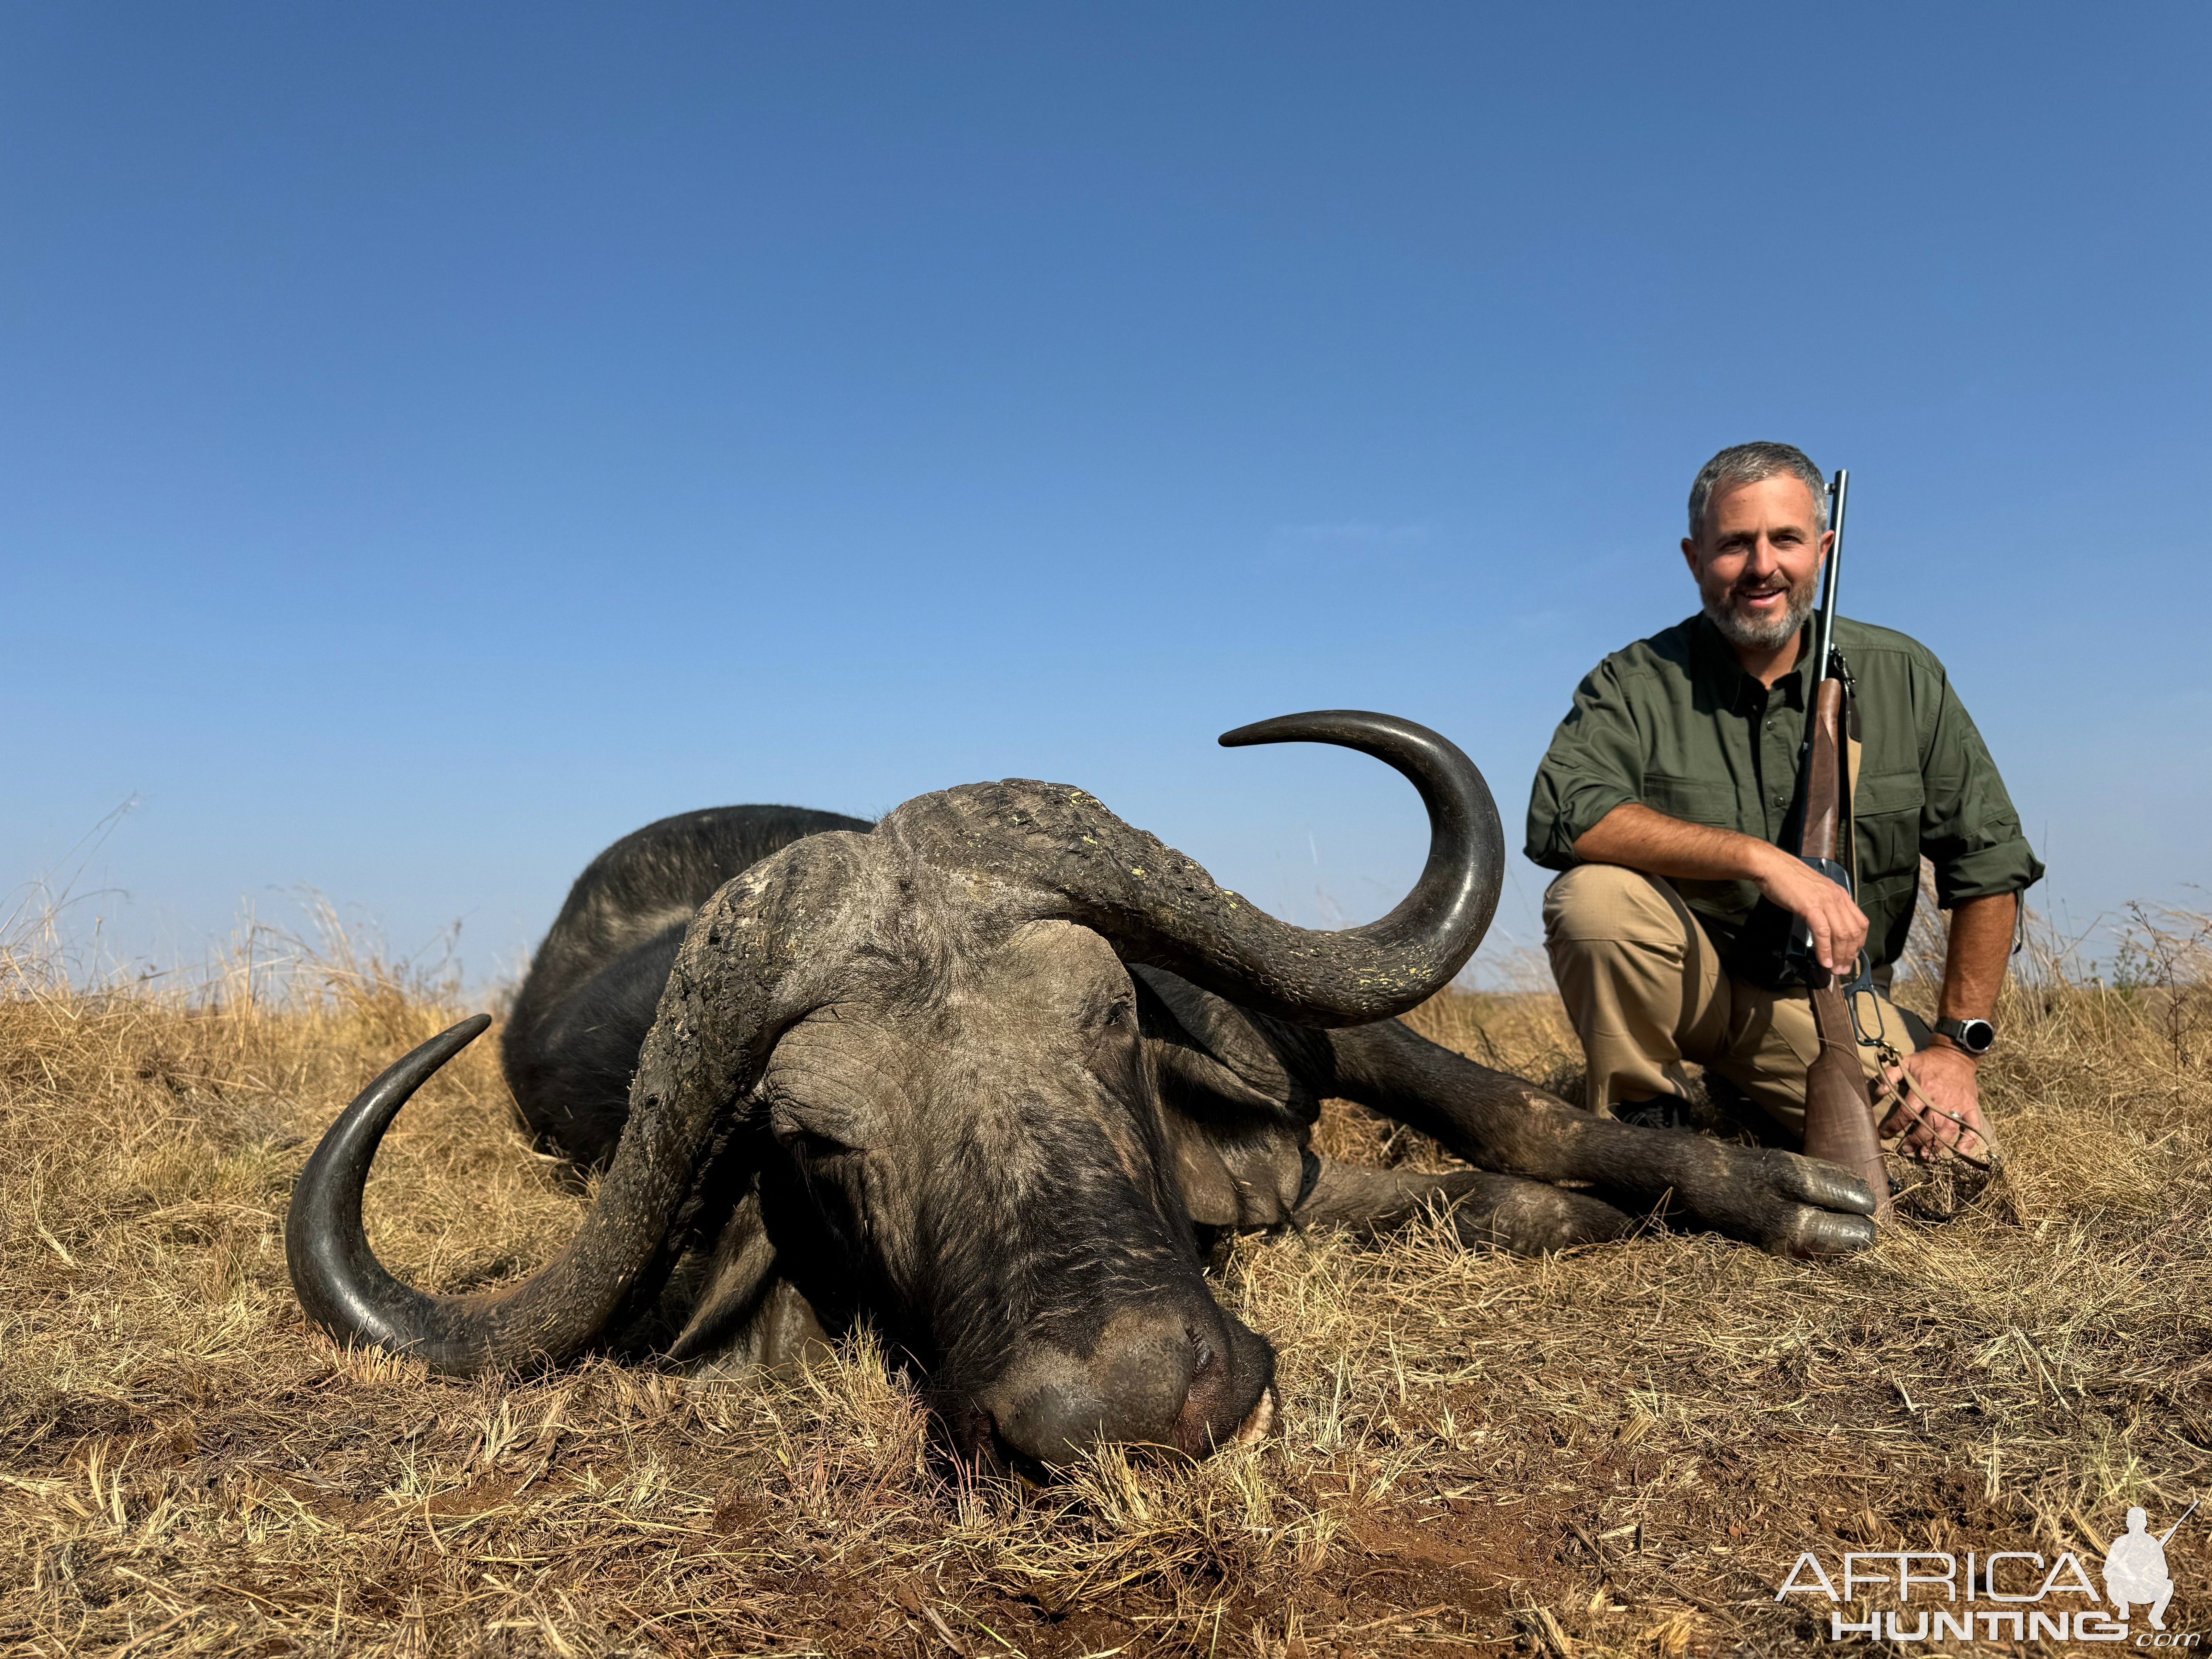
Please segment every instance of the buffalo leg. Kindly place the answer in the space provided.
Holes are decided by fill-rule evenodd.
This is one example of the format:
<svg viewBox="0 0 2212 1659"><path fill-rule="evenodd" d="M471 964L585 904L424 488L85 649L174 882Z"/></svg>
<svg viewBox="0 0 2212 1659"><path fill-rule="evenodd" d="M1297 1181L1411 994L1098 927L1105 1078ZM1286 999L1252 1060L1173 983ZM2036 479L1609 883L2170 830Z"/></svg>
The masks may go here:
<svg viewBox="0 0 2212 1659"><path fill-rule="evenodd" d="M1837 1167L1776 1149L1741 1147L1687 1132L1644 1128L1597 1116L1522 1081L1469 1061L1393 1020L1327 1033L1334 1060L1333 1091L1431 1135L1456 1155L1485 1169L1543 1182L1580 1181L1685 1212L1705 1224L1786 1255L1845 1254L1873 1242L1873 1195L1860 1180Z"/></svg>
<svg viewBox="0 0 2212 1659"><path fill-rule="evenodd" d="M1638 1226L1635 1218L1592 1196L1526 1179L1474 1170L1426 1174L1399 1170L1380 1170L1323 1158L1312 1189L1293 1214L1300 1224L1341 1224L1373 1236L1391 1231L1439 1208L1448 1212L1463 1243L1495 1246L1518 1254L1534 1254L1626 1237Z"/></svg>

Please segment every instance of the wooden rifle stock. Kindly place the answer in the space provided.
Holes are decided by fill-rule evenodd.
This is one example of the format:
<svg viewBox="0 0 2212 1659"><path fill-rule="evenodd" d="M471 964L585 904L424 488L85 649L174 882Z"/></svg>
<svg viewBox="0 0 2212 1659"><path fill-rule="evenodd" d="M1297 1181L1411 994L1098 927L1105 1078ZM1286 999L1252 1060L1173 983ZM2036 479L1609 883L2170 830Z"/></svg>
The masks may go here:
<svg viewBox="0 0 2212 1659"><path fill-rule="evenodd" d="M1810 964L1811 1003L1820 1050L1808 1071L1804 1129L1804 1153L1841 1165L1867 1182L1875 1195L1877 1224L1887 1220L1890 1212L1889 1186L1875 1124L1873 1098L1859 1059L1856 1030L1844 992L1835 977L1815 963ZM1814 695L1811 751L1807 777L1802 857L1838 860L1845 828L1846 752L1844 738L1844 684L1822 665Z"/></svg>

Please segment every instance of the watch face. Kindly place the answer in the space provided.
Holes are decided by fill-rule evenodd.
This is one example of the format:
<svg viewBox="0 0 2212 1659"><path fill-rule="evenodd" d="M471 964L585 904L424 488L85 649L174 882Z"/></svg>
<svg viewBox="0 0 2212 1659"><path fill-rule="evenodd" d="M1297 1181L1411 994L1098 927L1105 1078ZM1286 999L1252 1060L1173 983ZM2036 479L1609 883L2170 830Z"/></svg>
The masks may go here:
<svg viewBox="0 0 2212 1659"><path fill-rule="evenodd" d="M1994 1044L1995 1032L1993 1025L1988 1020L1975 1019L1961 1022L1955 1037L1961 1047L1971 1054L1978 1055L1986 1053Z"/></svg>

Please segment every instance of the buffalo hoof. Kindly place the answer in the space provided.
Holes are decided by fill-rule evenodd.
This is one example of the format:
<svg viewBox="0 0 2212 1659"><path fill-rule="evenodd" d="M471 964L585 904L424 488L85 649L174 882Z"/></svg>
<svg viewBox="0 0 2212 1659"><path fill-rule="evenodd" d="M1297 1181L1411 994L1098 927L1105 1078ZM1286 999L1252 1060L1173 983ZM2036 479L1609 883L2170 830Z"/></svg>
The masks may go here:
<svg viewBox="0 0 2212 1659"><path fill-rule="evenodd" d="M1698 1222L1782 1255L1805 1257L1833 1256L1864 1249L1875 1241L1875 1196L1864 1182L1839 1166L1777 1149L1741 1147L1680 1131L1636 1130L1649 1172L1672 1190L1669 1208L1685 1212Z"/></svg>
<svg viewBox="0 0 2212 1659"><path fill-rule="evenodd" d="M1871 1246L1875 1238L1875 1196L1864 1181L1838 1165L1784 1152L1769 1150L1760 1156L1774 1207L1759 1242L1773 1254L1800 1258L1830 1257L1851 1254Z"/></svg>
<svg viewBox="0 0 2212 1659"><path fill-rule="evenodd" d="M1870 1218L1801 1208L1792 1227L1767 1239L1765 1246L1772 1254L1807 1260L1850 1255L1869 1247L1876 1240L1875 1224Z"/></svg>
<svg viewBox="0 0 2212 1659"><path fill-rule="evenodd" d="M1863 1216L1874 1215L1877 1200L1865 1181L1839 1165L1797 1154L1778 1152L1773 1155L1786 1161L1790 1195L1823 1208Z"/></svg>

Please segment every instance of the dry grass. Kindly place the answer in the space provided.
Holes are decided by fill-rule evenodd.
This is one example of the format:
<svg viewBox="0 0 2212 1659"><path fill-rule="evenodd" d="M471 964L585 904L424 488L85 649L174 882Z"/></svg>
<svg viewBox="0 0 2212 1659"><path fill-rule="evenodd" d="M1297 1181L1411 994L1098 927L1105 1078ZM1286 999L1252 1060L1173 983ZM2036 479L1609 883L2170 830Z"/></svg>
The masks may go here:
<svg viewBox="0 0 2212 1659"><path fill-rule="evenodd" d="M1980 1192L1925 1182L1875 1252L1816 1270L1708 1237L1665 1235L1540 1261L1463 1252L1434 1231L1374 1250L1327 1235L1241 1241L1223 1266L1221 1294L1281 1346L1285 1432L1194 1467L1102 1455L1060 1487L950 1490L925 1456L914 1396L864 1342L797 1376L708 1386L596 1362L528 1382L434 1381L412 1364L336 1350L303 1326L284 1277L279 1218L305 1148L361 1081L453 1015L443 994L349 963L185 994L70 989L33 952L15 957L0 1010L0 1650L11 1653L923 1653L1304 1655L1474 1650L1564 1655L1797 1650L1812 1626L1804 1603L1777 1607L1772 1589L1800 1548L2099 1548L2130 1500L2175 1514L2212 1473L2212 1018L2200 963L2100 988L2053 974L2011 994L1988 1086L2011 1152L2008 1171ZM417 1281L449 1290L511 1277L550 1255L584 1201L514 1133L489 1042L447 1069L394 1133L369 1195L378 1248ZM1571 1064L1555 1006L1539 997L1448 997L1415 1020L1476 1056L1558 1078ZM1331 1149L1383 1159L1434 1158L1434 1149L1334 1106L1323 1128ZM2212 1564L2195 1522L2172 1541L2179 1630L2200 1622Z"/></svg>

